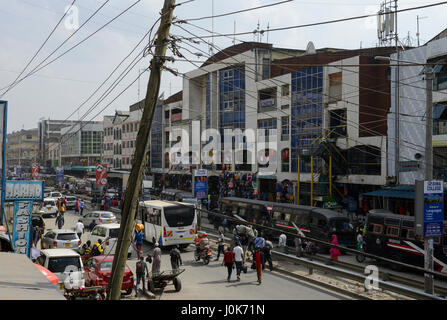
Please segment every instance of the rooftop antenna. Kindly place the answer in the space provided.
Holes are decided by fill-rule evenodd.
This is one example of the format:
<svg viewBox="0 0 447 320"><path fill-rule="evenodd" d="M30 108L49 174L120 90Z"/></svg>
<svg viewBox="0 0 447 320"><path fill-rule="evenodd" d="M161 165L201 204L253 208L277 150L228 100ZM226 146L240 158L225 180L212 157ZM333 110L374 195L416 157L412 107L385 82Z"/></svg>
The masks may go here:
<svg viewBox="0 0 447 320"><path fill-rule="evenodd" d="M236 30L236 22L234 19L234 35L233 40L233 44L234 46L236 42L235 38Z"/></svg>
<svg viewBox="0 0 447 320"><path fill-rule="evenodd" d="M419 24L419 20L421 20L429 17L423 16L425 17L419 17L419 15L417 15L417 34L416 32L417 40L417 44L419 48L420 44L420 35Z"/></svg>
<svg viewBox="0 0 447 320"><path fill-rule="evenodd" d="M210 55L213 55L214 39L214 0L212 0L212 35L211 44L209 46L209 51Z"/></svg>
<svg viewBox="0 0 447 320"><path fill-rule="evenodd" d="M269 31L269 23L268 21L267 30L267 41L265 42L269 43L268 39Z"/></svg>

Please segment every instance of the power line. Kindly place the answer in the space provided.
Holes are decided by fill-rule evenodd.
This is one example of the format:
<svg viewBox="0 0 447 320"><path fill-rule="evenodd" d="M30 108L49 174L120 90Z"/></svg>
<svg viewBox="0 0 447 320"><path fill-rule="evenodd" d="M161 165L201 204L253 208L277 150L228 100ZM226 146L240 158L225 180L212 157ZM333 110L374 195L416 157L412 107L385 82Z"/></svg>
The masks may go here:
<svg viewBox="0 0 447 320"><path fill-rule="evenodd" d="M184 19L184 21L195 21L209 19L217 18L240 13L256 10L260 9L274 6L279 5L293 1L294 0L287 0L279 2L278 2L266 5L254 7L226 13L221 14L217 15L200 17L201 18L196 18Z"/></svg>
<svg viewBox="0 0 447 320"><path fill-rule="evenodd" d="M269 32L290 30L295 29L316 26L324 25L342 22L350 21L372 17L376 17L378 14L369 14L365 15L357 16L352 17L339 19L331 20L320 22L306 24L276 28L272 28L268 30ZM447 4L447 0L442 2L432 4L414 7L405 9L401 9L389 12L389 14L395 14L401 12L416 10ZM253 31L245 31L247 32L242 32L230 34L223 34L208 36L198 36L188 39L197 39L202 38L200 39L215 37L237 36L244 35L253 34ZM183 22L188 23L183 20L177 20L178 23ZM265 30L261 30L258 32L265 32Z"/></svg>
<svg viewBox="0 0 447 320"><path fill-rule="evenodd" d="M30 72L24 77L19 80L14 86L15 86L22 81L31 75L41 70L50 64L54 62L66 54L86 41L94 35L103 29L115 20L133 7L142 0L138 0L111 20L79 42L49 62L42 66L41 65L49 58L65 43L78 31L110 0L106 0L106 2L99 8L95 12L82 26L78 29L55 50L44 60ZM3 95L7 93L11 89L8 89Z"/></svg>
<svg viewBox="0 0 447 320"><path fill-rule="evenodd" d="M68 12L73 6L76 1L77 0L73 0L73 1L69 7L64 13L62 17L60 19L47 37L37 51L22 70L9 87L8 89L16 83L16 82L25 71L40 52L49 40L65 17ZM0 98L4 96L8 91L5 92L5 93L0 96Z"/></svg>

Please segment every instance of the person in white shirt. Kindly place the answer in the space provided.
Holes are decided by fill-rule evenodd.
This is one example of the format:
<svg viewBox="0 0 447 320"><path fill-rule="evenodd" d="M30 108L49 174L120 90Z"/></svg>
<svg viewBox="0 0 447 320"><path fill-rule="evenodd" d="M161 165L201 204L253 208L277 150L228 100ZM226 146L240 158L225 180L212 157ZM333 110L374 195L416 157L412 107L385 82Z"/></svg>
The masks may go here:
<svg viewBox="0 0 447 320"><path fill-rule="evenodd" d="M236 245L233 250L236 267L237 277L237 281L240 281L240 276L243 264L244 264L244 255L242 247L240 245Z"/></svg>
<svg viewBox="0 0 447 320"><path fill-rule="evenodd" d="M76 223L75 227L75 231L77 234L80 240L81 238L81 236L84 230L84 225L80 220Z"/></svg>
<svg viewBox="0 0 447 320"><path fill-rule="evenodd" d="M281 234L279 238L279 244L278 242L279 247L285 247L286 245L287 236L285 234Z"/></svg>

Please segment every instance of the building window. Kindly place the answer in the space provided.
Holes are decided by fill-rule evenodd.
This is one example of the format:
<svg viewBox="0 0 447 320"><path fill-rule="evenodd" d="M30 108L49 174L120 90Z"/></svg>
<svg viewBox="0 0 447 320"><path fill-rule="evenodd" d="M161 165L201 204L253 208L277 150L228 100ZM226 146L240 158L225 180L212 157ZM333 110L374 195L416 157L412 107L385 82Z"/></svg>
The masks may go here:
<svg viewBox="0 0 447 320"><path fill-rule="evenodd" d="M268 58L263 58L262 61L262 79L269 79L270 77L270 59Z"/></svg>
<svg viewBox="0 0 447 320"><path fill-rule="evenodd" d="M289 150L288 148L281 150L281 172L289 172L289 165L290 159L289 154Z"/></svg>
<svg viewBox="0 0 447 320"><path fill-rule="evenodd" d="M337 72L339 73L334 73L329 75L329 103L336 103L336 102L341 100L342 96L342 72Z"/></svg>
<svg viewBox="0 0 447 320"><path fill-rule="evenodd" d="M289 84L284 84L286 85L282 85L281 90L281 95L284 96L289 96L290 92L290 88Z"/></svg>
<svg viewBox="0 0 447 320"><path fill-rule="evenodd" d="M283 116L285 117L281 117L281 141L288 141L289 139L289 131L290 133L289 124L289 117L287 116Z"/></svg>
<svg viewBox="0 0 447 320"><path fill-rule="evenodd" d="M433 90L436 91L443 90L447 89L447 65L445 64L447 60L446 56L442 57L439 57L435 59L429 61L429 63L433 64L433 71L434 75L433 82Z"/></svg>
<svg viewBox="0 0 447 320"><path fill-rule="evenodd" d="M331 138L335 138L346 137L347 133L347 113L346 109L340 109L338 110L334 110L329 112L330 120L330 136Z"/></svg>

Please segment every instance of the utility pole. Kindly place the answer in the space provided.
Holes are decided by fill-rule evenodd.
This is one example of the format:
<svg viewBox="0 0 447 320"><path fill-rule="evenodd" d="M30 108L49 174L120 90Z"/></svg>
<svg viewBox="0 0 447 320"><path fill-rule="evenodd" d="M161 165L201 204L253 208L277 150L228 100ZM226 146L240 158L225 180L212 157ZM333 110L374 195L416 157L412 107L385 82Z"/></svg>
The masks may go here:
<svg viewBox="0 0 447 320"><path fill-rule="evenodd" d="M127 190L122 211L122 217L120 229L116 246L115 258L113 262L109 294L108 300L120 300L123 275L126 262L128 249L130 245L139 193L141 189L143 172L146 165L146 156L148 151L150 132L154 111L158 100L161 78L161 72L164 62L164 57L166 53L170 28L172 22L173 12L175 5L175 0L165 0L164 3L157 41L155 43L155 54L150 64L151 71L144 105L144 109L136 142L135 161L131 171L127 186Z"/></svg>
<svg viewBox="0 0 447 320"><path fill-rule="evenodd" d="M400 63L398 63L396 69L395 95L395 105L396 103L395 112L396 110L395 119L395 139L396 143L395 152L395 165L396 181L396 185L399 185L400 181L399 177L400 177L399 171L400 149ZM398 6L397 4L398 0L395 0L395 43L397 59L398 61L400 60L399 43L398 36L397 13Z"/></svg>
<svg viewBox="0 0 447 320"><path fill-rule="evenodd" d="M432 145L433 121L432 110L433 112L432 103L433 75L433 67L428 65L425 68L426 92L426 143L425 158L426 162L425 169L425 180L429 181L433 180L433 150ZM424 260L424 268L433 272L433 237L424 238L424 247L425 251ZM434 294L434 280L432 274L424 274L425 282L425 293Z"/></svg>

